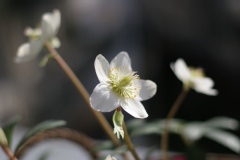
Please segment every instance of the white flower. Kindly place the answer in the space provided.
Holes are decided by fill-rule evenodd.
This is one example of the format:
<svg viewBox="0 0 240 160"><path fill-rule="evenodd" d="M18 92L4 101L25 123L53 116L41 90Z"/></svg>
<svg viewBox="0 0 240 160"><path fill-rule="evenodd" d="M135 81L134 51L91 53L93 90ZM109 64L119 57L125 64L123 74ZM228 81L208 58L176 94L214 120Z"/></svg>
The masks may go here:
<svg viewBox="0 0 240 160"><path fill-rule="evenodd" d="M105 160L118 160L116 158L112 157L110 156L112 155L108 155Z"/></svg>
<svg viewBox="0 0 240 160"><path fill-rule="evenodd" d="M126 52L121 52L112 60L110 64L101 54L96 57L95 62L95 68L97 76L100 82L95 88L90 98L90 103L92 107L96 110L103 112L108 112L112 111L118 107L122 107L128 113L137 118L144 118L149 117L145 109L140 101L150 99L156 92L156 84L149 80L140 80L138 75L132 70L131 65L131 60Z"/></svg>
<svg viewBox="0 0 240 160"><path fill-rule="evenodd" d="M202 69L200 68L196 68L188 67L184 61L183 59L178 59L176 62L171 64L170 66L173 71L179 80L183 82L185 89L187 89L190 87L197 91L197 92L202 93L208 95L213 95L213 96L218 94L218 91L212 88L214 84L213 80L211 78L205 77L205 76Z"/></svg>
<svg viewBox="0 0 240 160"><path fill-rule="evenodd" d="M18 49L16 59L15 57L15 62L22 62L30 60L36 57L41 50L45 42L49 40L53 47L56 48L60 47L60 41L55 36L57 33L60 26L61 16L59 11L54 9L53 13L45 13L42 17L41 28L39 28L33 29L29 27L25 30L24 34L30 38L30 41L21 45Z"/></svg>

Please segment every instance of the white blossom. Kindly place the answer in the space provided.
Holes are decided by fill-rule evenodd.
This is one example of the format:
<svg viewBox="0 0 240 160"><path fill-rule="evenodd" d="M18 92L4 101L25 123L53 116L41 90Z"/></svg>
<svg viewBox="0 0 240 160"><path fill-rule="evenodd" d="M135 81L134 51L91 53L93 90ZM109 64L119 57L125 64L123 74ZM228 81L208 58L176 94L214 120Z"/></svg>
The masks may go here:
<svg viewBox="0 0 240 160"><path fill-rule="evenodd" d="M29 37L29 42L27 42L23 44L18 48L17 53L15 60L18 63L30 60L34 58L38 55L42 48L45 42L48 41L51 43L54 48L59 48L60 46L60 42L57 37L55 37L57 33L60 26L61 18L60 11L58 10L54 10L53 13L45 13L42 17L41 28L37 28L33 29L31 27L27 27L25 31L24 32L25 36Z"/></svg>
<svg viewBox="0 0 240 160"><path fill-rule="evenodd" d="M126 52L121 52L109 63L101 54L96 57L95 62L95 70L98 78L100 82L95 88L92 93L90 99L90 103L93 108L98 111L104 112L108 112L112 111L118 107L122 107L128 113L137 118L144 118L149 117L144 107L140 101L148 99L155 95L157 87L155 83L149 80L141 80L135 71L132 70L131 64L131 60Z"/></svg>
<svg viewBox="0 0 240 160"><path fill-rule="evenodd" d="M187 66L183 59L178 59L176 62L171 64L170 66L173 71L179 80L184 84L184 88L186 89L191 88L200 93L206 94L207 95L211 95L213 96L218 94L218 92L216 89L212 89L214 82L211 78L205 76L203 71L201 68L197 68L189 67Z"/></svg>
<svg viewBox="0 0 240 160"><path fill-rule="evenodd" d="M112 155L108 155L105 160L118 160L116 158L112 157L110 156Z"/></svg>

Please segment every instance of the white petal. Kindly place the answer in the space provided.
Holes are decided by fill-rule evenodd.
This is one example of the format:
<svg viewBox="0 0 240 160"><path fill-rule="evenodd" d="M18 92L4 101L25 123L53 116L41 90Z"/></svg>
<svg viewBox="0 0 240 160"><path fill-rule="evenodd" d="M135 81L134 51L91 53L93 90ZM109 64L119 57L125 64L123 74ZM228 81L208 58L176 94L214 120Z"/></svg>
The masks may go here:
<svg viewBox="0 0 240 160"><path fill-rule="evenodd" d="M31 27L27 27L24 31L24 35L26 36L30 36L32 34L33 30Z"/></svg>
<svg viewBox="0 0 240 160"><path fill-rule="evenodd" d="M120 106L119 103L119 98L113 91L109 89L107 85L101 83L97 85L94 90L90 97L90 103L92 107L93 108L98 111L105 112L109 112L115 109Z"/></svg>
<svg viewBox="0 0 240 160"><path fill-rule="evenodd" d="M123 109L134 117L137 118L144 118L148 117L148 115L144 107L141 102L135 100L127 99L125 101L121 103L121 105Z"/></svg>
<svg viewBox="0 0 240 160"><path fill-rule="evenodd" d="M136 100L141 101L146 100L150 98L155 95L157 88L157 86L153 81L149 80L139 80L140 84L141 84L141 88L139 94L135 99Z"/></svg>
<svg viewBox="0 0 240 160"><path fill-rule="evenodd" d="M170 66L173 71L177 77L177 78L183 82L184 82L188 81L191 76L191 75L190 71L188 67L184 61L183 59L178 59L175 63L174 65L173 62Z"/></svg>
<svg viewBox="0 0 240 160"><path fill-rule="evenodd" d="M54 48L58 48L62 45L61 44L60 40L56 37L55 37L51 39L51 43Z"/></svg>
<svg viewBox="0 0 240 160"><path fill-rule="evenodd" d="M218 93L218 91L214 89L212 89L212 88L214 84L213 80L211 78L199 77L195 77L197 78L192 78L191 81L192 81L194 85L193 87L197 92L209 95L217 95Z"/></svg>
<svg viewBox="0 0 240 160"><path fill-rule="evenodd" d="M57 33L60 26L61 19L61 15L59 10L54 10L53 13L45 13L42 17L42 21L41 25L42 29L42 37L41 35L42 41L44 41L55 36Z"/></svg>
<svg viewBox="0 0 240 160"><path fill-rule="evenodd" d="M27 27L24 32L24 35L28 37L35 36L40 36L42 34L42 30L39 28L32 29L31 27Z"/></svg>
<svg viewBox="0 0 240 160"><path fill-rule="evenodd" d="M110 66L110 68L116 67L120 68L118 67L124 67L128 70L126 71L132 72L131 63L130 57L129 56L127 52L121 52L111 61Z"/></svg>
<svg viewBox="0 0 240 160"><path fill-rule="evenodd" d="M97 56L94 63L96 73L98 78L100 82L105 83L107 83L109 80L109 69L110 71L109 63L105 58L105 56L104 58L101 54Z"/></svg>
<svg viewBox="0 0 240 160"><path fill-rule="evenodd" d="M115 158L110 156L111 155L108 155L105 160L117 160Z"/></svg>
<svg viewBox="0 0 240 160"><path fill-rule="evenodd" d="M42 47L42 45L41 41L37 40L36 41L32 41L29 43L25 43L21 45L18 49L17 54L15 60L16 63L18 63L26 61L33 59L37 56L40 51Z"/></svg>

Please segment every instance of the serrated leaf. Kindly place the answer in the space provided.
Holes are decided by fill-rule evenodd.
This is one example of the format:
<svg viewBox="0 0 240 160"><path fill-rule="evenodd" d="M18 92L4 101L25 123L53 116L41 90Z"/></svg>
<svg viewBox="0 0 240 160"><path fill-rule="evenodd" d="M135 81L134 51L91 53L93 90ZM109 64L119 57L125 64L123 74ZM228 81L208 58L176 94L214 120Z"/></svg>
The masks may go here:
<svg viewBox="0 0 240 160"><path fill-rule="evenodd" d="M238 128L239 126L239 122L235 119L227 117L216 117L214 118L213 118L205 122L204 125L211 127L226 129L229 129L234 130Z"/></svg>
<svg viewBox="0 0 240 160"><path fill-rule="evenodd" d="M24 137L23 137L19 143L16 148L16 151L29 139L35 135L44 131L55 128L63 126L67 123L66 122L62 120L47 120L49 121L45 121L39 124L26 133Z"/></svg>
<svg viewBox="0 0 240 160"><path fill-rule="evenodd" d="M219 143L228 148L237 153L240 153L240 139L236 136L235 135L228 132L217 129L208 129L210 130L206 131L205 135L206 137Z"/></svg>
<svg viewBox="0 0 240 160"><path fill-rule="evenodd" d="M2 126L4 127L2 128L4 132L7 139L9 148L11 148L11 144L12 140L13 131L16 125L20 120L21 118L18 116L15 117L9 121L6 125Z"/></svg>

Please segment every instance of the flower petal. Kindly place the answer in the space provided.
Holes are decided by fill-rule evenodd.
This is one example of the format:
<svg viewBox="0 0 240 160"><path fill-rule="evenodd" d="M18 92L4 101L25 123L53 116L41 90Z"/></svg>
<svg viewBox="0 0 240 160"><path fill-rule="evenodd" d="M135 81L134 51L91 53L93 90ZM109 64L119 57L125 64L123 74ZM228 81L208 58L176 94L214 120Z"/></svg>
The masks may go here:
<svg viewBox="0 0 240 160"><path fill-rule="evenodd" d="M17 54L15 60L16 63L19 63L30 60L36 57L40 51L42 47L42 45L41 41L37 40L36 41L32 41L29 43L25 43L21 45L18 49Z"/></svg>
<svg viewBox="0 0 240 160"><path fill-rule="evenodd" d="M109 80L109 69L110 71L109 63L105 58L105 57L100 54L100 55L97 56L94 63L96 73L98 78L100 82L105 83L107 83Z"/></svg>
<svg viewBox="0 0 240 160"><path fill-rule="evenodd" d="M130 57L129 56L127 52L121 52L111 61L110 66L110 68L118 67L116 68L122 67L124 67L128 70L126 71L132 72L131 63Z"/></svg>
<svg viewBox="0 0 240 160"><path fill-rule="evenodd" d="M122 101L121 105L123 109L134 117L137 118L144 118L148 117L148 115L144 107L141 102L135 100L127 99L124 101Z"/></svg>
<svg viewBox="0 0 240 160"><path fill-rule="evenodd" d="M109 112L115 109L120 106L119 103L119 98L114 92L109 89L107 85L101 83L97 85L94 90L90 97L90 103L92 107L93 108L98 111L105 112Z"/></svg>
<svg viewBox="0 0 240 160"><path fill-rule="evenodd" d="M173 71L177 77L177 78L183 82L184 82L188 81L191 76L191 75L190 71L188 67L184 61L184 60L180 58L181 59L178 59L174 64L173 62L170 66Z"/></svg>
<svg viewBox="0 0 240 160"><path fill-rule="evenodd" d="M210 78L200 77L194 77L196 78L192 78L191 81L192 81L194 85L193 87L197 92L209 95L217 95L218 93L218 91L214 89L212 89L213 85L214 85L214 81Z"/></svg>
<svg viewBox="0 0 240 160"><path fill-rule="evenodd" d="M139 80L140 84L141 84L141 88L139 94L135 99L136 100L141 101L146 100L150 98L155 95L157 88L157 86L153 81L149 80Z"/></svg>
<svg viewBox="0 0 240 160"><path fill-rule="evenodd" d="M105 160L116 160L116 158L112 157L109 155L108 155Z"/></svg>
<svg viewBox="0 0 240 160"><path fill-rule="evenodd" d="M42 34L41 38L43 42L44 41L55 36L57 33L60 26L61 19L61 15L59 10L54 10L53 13L45 13L42 17L42 21L41 25L42 29Z"/></svg>
<svg viewBox="0 0 240 160"><path fill-rule="evenodd" d="M53 47L55 48L59 48L61 46L61 42L60 41L57 37L53 37L50 41Z"/></svg>

